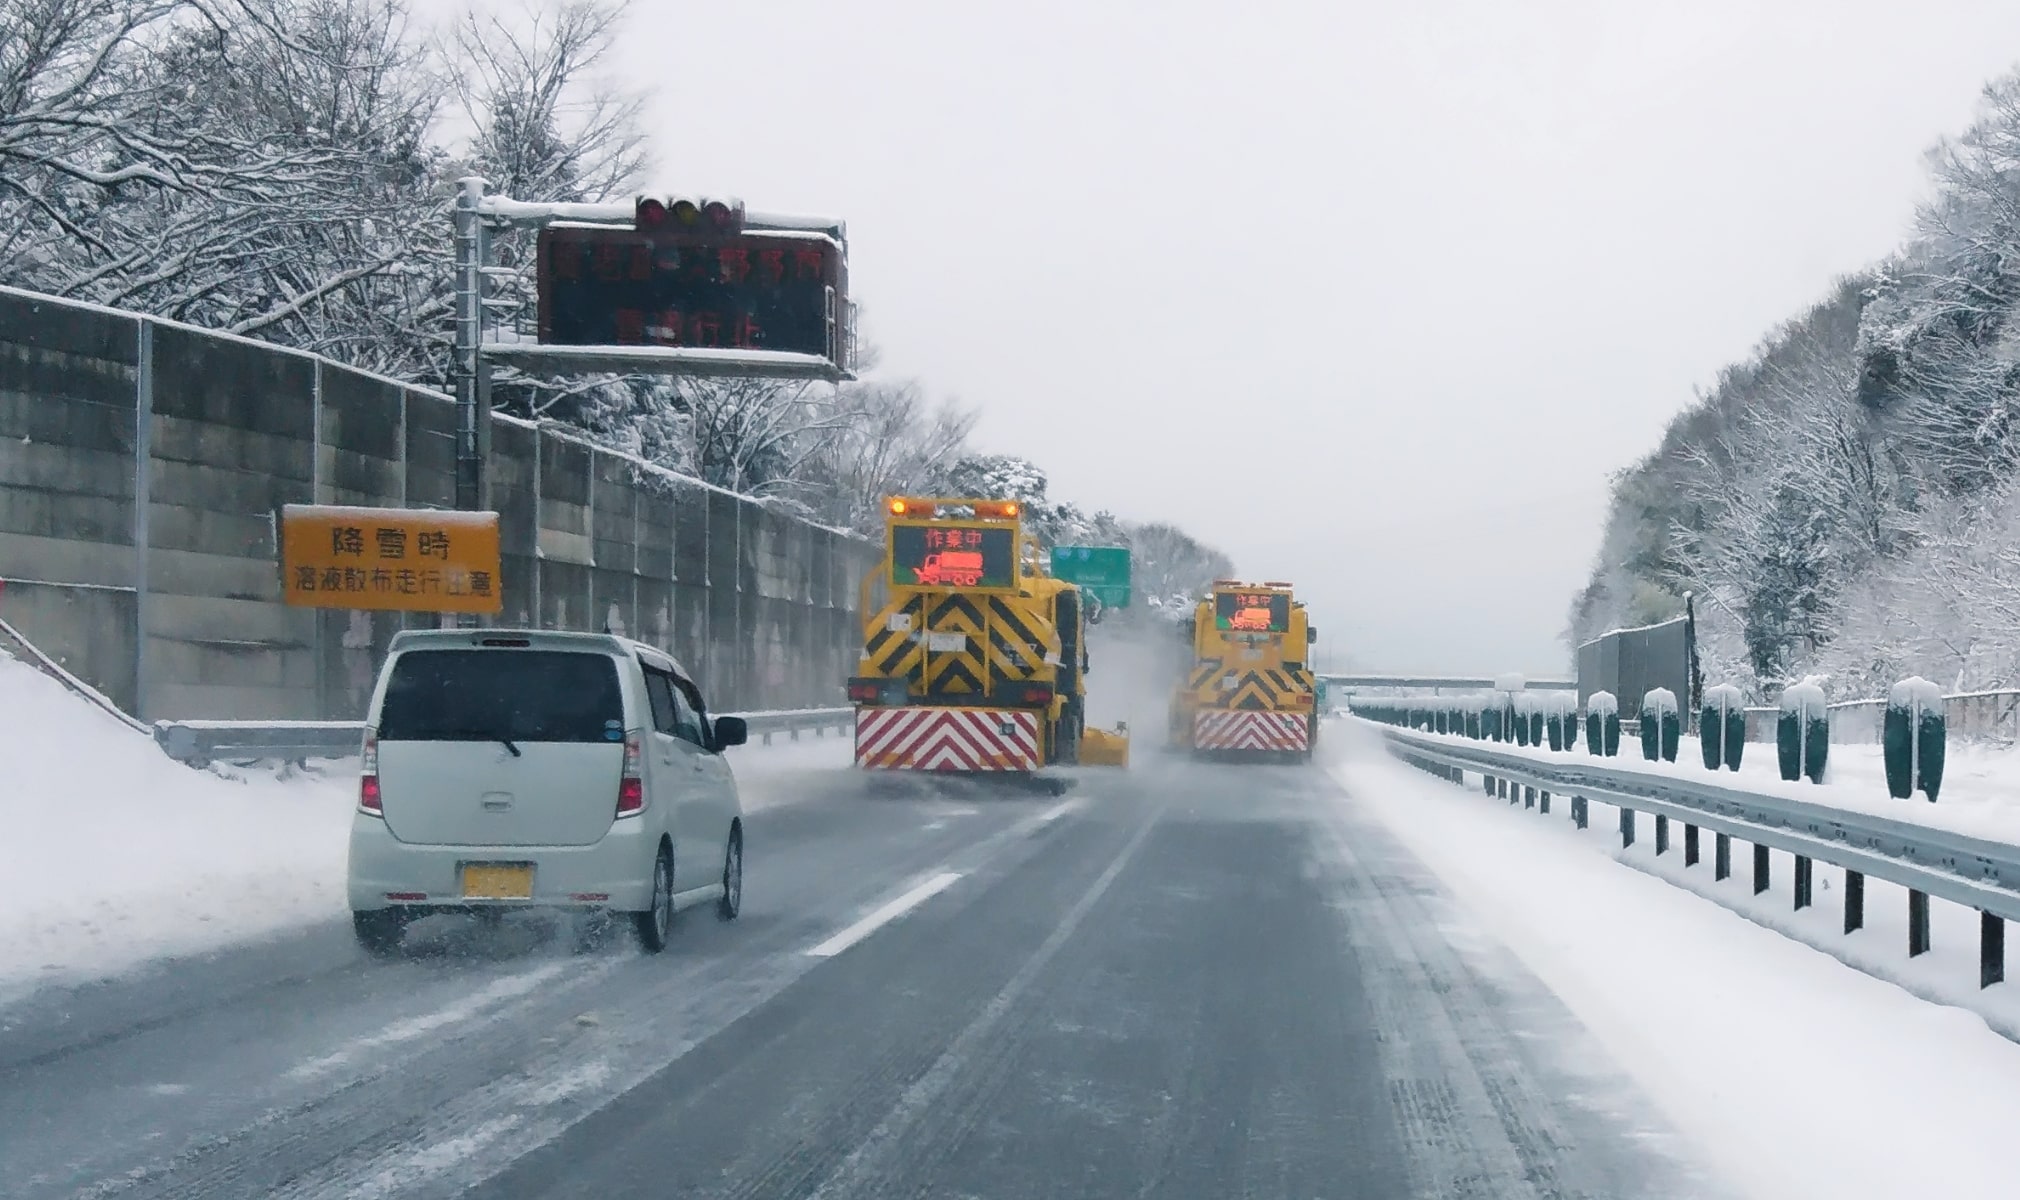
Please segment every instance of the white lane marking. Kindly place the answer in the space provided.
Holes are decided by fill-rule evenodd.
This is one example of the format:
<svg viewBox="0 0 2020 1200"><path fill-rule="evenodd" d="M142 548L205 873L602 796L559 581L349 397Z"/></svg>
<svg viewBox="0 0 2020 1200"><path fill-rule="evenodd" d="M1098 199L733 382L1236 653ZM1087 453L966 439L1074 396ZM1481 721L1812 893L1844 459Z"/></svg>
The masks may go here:
<svg viewBox="0 0 2020 1200"><path fill-rule="evenodd" d="M862 940L881 927L943 890L962 877L961 873L948 871L933 876L871 912L862 918L806 952L808 956L827 957L837 954Z"/></svg>
<svg viewBox="0 0 2020 1200"><path fill-rule="evenodd" d="M301 1080L313 1078L348 1063L357 1053L421 1038L443 1027L474 1017L489 1007L526 994L568 970L570 964L556 963L527 972L500 979L438 1010L402 1020L367 1036L356 1039L334 1053L298 1064L287 1073L291 1079Z"/></svg>
<svg viewBox="0 0 2020 1200"><path fill-rule="evenodd" d="M899 1135L946 1090L957 1072L975 1062L979 1048L1059 952L1137 852L1161 817L1155 810L1078 900L1046 939L967 1027L958 1034L928 1069L907 1087L884 1118L813 1193L812 1200L853 1192L893 1150Z"/></svg>
<svg viewBox="0 0 2020 1200"><path fill-rule="evenodd" d="M1081 801L1077 798L1064 801L1039 815L1035 819L1035 825L1040 826L1046 825L1080 806Z"/></svg>

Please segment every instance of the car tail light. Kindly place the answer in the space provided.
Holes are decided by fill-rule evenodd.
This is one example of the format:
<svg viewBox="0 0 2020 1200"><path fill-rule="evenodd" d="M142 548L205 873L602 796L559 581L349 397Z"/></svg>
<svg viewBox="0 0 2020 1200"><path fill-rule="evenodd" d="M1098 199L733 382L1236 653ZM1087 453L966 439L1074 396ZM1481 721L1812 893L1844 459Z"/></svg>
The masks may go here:
<svg viewBox="0 0 2020 1200"><path fill-rule="evenodd" d="M361 753L361 773L358 808L363 813L383 817L381 788L377 770L377 740L375 731L367 730L364 737Z"/></svg>
<svg viewBox="0 0 2020 1200"><path fill-rule="evenodd" d="M849 684L848 695L851 702L864 703L876 702L881 692L881 686L876 682L862 682Z"/></svg>
<svg viewBox="0 0 2020 1200"><path fill-rule="evenodd" d="M1023 698L1026 703L1035 704L1050 704L1053 698L1053 689L1046 685L1030 685L1023 690Z"/></svg>
<svg viewBox="0 0 2020 1200"><path fill-rule="evenodd" d="M643 811L645 802L642 774L643 769L642 736L641 731L632 731L626 734L622 775L615 814L619 817L635 815Z"/></svg>

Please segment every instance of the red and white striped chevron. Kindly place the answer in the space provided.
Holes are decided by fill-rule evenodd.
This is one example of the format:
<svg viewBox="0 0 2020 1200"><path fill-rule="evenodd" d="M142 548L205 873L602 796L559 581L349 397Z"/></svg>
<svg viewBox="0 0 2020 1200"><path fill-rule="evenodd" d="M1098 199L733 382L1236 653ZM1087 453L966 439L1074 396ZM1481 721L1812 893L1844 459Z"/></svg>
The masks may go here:
<svg viewBox="0 0 2020 1200"><path fill-rule="evenodd" d="M1194 744L1196 749L1218 751L1275 751L1302 752L1308 748L1308 722L1304 714L1288 712L1207 710L1195 715Z"/></svg>
<svg viewBox="0 0 2020 1200"><path fill-rule="evenodd" d="M856 764L864 769L963 772L1000 771L1034 772L1040 767L1039 714L1030 711L939 707L875 707L858 709L856 728Z"/></svg>

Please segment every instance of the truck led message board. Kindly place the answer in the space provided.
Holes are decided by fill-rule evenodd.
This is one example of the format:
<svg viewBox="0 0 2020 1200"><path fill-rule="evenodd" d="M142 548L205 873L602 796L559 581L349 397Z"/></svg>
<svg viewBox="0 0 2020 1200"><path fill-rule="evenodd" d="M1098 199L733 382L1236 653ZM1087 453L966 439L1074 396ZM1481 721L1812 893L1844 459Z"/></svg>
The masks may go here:
<svg viewBox="0 0 2020 1200"><path fill-rule="evenodd" d="M1010 525L937 521L911 523L897 522L890 526L891 583L898 587L990 591L1013 591L1017 588L1016 529Z"/></svg>
<svg viewBox="0 0 2020 1200"><path fill-rule="evenodd" d="M1287 632L1289 626L1291 597L1285 592L1221 591L1215 593L1215 628L1224 632L1253 633Z"/></svg>

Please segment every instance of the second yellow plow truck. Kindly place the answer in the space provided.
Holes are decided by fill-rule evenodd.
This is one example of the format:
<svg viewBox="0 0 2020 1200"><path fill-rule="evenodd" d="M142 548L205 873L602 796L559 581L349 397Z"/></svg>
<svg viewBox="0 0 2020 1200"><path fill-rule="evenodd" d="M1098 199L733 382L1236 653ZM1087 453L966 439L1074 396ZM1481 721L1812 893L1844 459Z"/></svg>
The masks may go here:
<svg viewBox="0 0 2020 1200"><path fill-rule="evenodd" d="M1175 688L1169 711L1171 745L1199 754L1310 760L1319 728L1316 679L1308 664L1309 648L1317 640L1302 603L1294 600L1291 583L1275 582L1255 584L1221 579L1195 608L1193 620L1181 628L1192 649L1190 668Z"/></svg>

